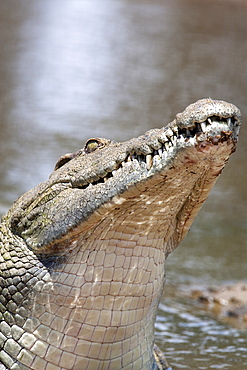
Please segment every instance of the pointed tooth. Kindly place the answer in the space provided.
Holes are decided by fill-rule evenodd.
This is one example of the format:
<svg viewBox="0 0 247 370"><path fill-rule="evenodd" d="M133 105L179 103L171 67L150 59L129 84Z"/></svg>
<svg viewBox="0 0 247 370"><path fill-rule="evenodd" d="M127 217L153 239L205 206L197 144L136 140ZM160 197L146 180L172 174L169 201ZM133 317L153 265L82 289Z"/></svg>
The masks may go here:
<svg viewBox="0 0 247 370"><path fill-rule="evenodd" d="M233 129L234 126L232 120L229 116L229 118L227 118L227 122L230 129L230 130L234 130Z"/></svg>
<svg viewBox="0 0 247 370"><path fill-rule="evenodd" d="M160 157L162 157L163 151L161 147L159 150L158 148L158 153Z"/></svg>
<svg viewBox="0 0 247 370"><path fill-rule="evenodd" d="M147 169L149 170L152 166L152 156L153 155L150 154L146 155L146 161Z"/></svg>
<svg viewBox="0 0 247 370"><path fill-rule="evenodd" d="M206 130L206 122L201 122L200 124L203 132L207 131Z"/></svg>
<svg viewBox="0 0 247 370"><path fill-rule="evenodd" d="M177 138L177 136L175 135L173 135L172 140L174 142L176 142Z"/></svg>
<svg viewBox="0 0 247 370"><path fill-rule="evenodd" d="M207 120L211 126L212 122L211 118L208 118Z"/></svg>
<svg viewBox="0 0 247 370"><path fill-rule="evenodd" d="M190 139L187 141L193 145L195 145L195 141L196 141L195 137L190 137L192 138L188 138Z"/></svg>
<svg viewBox="0 0 247 370"><path fill-rule="evenodd" d="M197 131L200 132L202 131L201 123L197 123Z"/></svg>
<svg viewBox="0 0 247 370"><path fill-rule="evenodd" d="M171 136L167 136L167 137L169 141L169 146L173 145L174 144L173 141L173 135Z"/></svg>
<svg viewBox="0 0 247 370"><path fill-rule="evenodd" d="M129 154L126 159L126 162L131 162L131 156Z"/></svg>
<svg viewBox="0 0 247 370"><path fill-rule="evenodd" d="M169 142L165 142L164 145L166 151L170 150L169 149Z"/></svg>
<svg viewBox="0 0 247 370"><path fill-rule="evenodd" d="M115 176L117 172L117 170L113 170L112 173L113 176Z"/></svg>

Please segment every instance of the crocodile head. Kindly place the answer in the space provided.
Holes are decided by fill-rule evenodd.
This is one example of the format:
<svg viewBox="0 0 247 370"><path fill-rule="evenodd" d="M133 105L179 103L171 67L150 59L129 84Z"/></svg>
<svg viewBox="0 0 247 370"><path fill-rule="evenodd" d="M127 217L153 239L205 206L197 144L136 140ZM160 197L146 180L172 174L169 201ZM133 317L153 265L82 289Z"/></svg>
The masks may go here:
<svg viewBox="0 0 247 370"><path fill-rule="evenodd" d="M159 232L165 241L167 255L184 238L197 213L229 157L235 149L241 120L241 113L234 105L222 101L203 99L188 106L183 113L177 114L176 119L163 128L150 130L143 135L122 143L100 138L88 140L84 148L75 153L61 157L49 179L20 198L10 212L10 224L12 230L23 238L29 247L42 254L60 255L63 251L62 244L67 251L68 240L78 240L82 234L109 220L106 229L102 230L102 235L109 229L114 229L113 225L119 214L125 225L133 224L129 236L140 228L144 234L148 234L159 223ZM97 237L101 238L100 232L97 232Z"/></svg>
<svg viewBox="0 0 247 370"><path fill-rule="evenodd" d="M115 142L105 139L89 139L84 148L73 154L68 154L60 159L49 179L18 199L4 218L0 230L2 241L0 260L0 315L4 320L0 325L1 338L0 359L9 368L38 369L48 364L57 369L137 369L147 370L167 369L165 360L153 344L154 338L154 322L164 283L164 263L167 256L183 239L230 155L235 150L241 119L240 111L231 104L206 98L191 105L165 128L151 130L141 136L122 143Z"/></svg>

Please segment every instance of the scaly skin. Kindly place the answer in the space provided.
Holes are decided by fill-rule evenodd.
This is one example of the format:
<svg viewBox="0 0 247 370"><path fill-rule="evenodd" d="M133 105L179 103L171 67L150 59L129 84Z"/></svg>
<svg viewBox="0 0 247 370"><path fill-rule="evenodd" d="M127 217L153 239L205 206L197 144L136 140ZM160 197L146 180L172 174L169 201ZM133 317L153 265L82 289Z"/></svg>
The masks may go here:
<svg viewBox="0 0 247 370"><path fill-rule="evenodd" d="M0 228L1 242L0 267L0 364L0 369L77 370L135 370L166 369L167 365L163 356L154 345L154 325L157 309L163 289L165 272L164 265L166 257L183 239L230 155L235 150L241 118L240 111L230 103L205 99L191 105L165 128L151 130L142 136L123 143L118 143L103 139L90 139L79 152L62 157L48 180L20 197L4 217Z"/></svg>

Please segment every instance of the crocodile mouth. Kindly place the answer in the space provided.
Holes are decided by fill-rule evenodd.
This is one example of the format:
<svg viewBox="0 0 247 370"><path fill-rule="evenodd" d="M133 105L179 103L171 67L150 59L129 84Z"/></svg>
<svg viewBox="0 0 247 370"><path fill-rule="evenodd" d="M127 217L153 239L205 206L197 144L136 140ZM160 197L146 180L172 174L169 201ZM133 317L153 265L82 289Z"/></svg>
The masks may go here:
<svg viewBox="0 0 247 370"><path fill-rule="evenodd" d="M77 152L63 156L57 163L55 170L47 181L36 188L39 197L33 197L32 190L19 200L19 208L13 212L9 221L13 232L24 239L29 247L37 250L49 252L47 246L52 245L93 227L116 208L128 200L143 199L143 193L152 199L157 187L163 189L160 195L162 204L162 194L166 192L168 198L175 196L176 192L181 192L181 199L184 199L184 192L196 193L197 183L201 184L203 177L209 175L209 182L213 184L231 154L235 150L241 121L241 113L235 106L219 101L206 100L199 101L186 108L184 112L176 115L176 119L163 128L150 130L143 135L125 142L120 143L105 139L91 139L86 143L85 147ZM195 196L202 203L205 197ZM209 190L210 186L206 185L205 195ZM70 206L64 207L65 199ZM188 219L195 219L188 213ZM65 217L67 222L59 221ZM146 209L145 203L142 209Z"/></svg>
<svg viewBox="0 0 247 370"><path fill-rule="evenodd" d="M158 138L154 142L150 141L144 148L140 148L137 150L129 150L126 155L125 159L119 163L116 162L104 175L97 178L96 180L87 182L82 184L72 183L72 186L77 188L84 189L99 184L106 183L111 178L115 177L123 170L134 163L139 165L141 170L151 174L159 164L160 162L169 161L173 156L174 150L179 150L183 148L193 146L202 152L206 152L211 145L217 145L224 142L235 143L237 142L240 127L238 120L234 117L223 118L214 115L201 122L196 122L192 125L185 127L173 126L164 128Z"/></svg>

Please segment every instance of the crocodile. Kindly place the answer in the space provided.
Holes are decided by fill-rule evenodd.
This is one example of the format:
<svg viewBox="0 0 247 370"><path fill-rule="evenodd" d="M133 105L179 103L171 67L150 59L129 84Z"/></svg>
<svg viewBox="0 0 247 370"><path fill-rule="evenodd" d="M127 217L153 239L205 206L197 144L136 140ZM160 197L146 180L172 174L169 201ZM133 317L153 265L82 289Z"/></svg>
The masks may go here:
<svg viewBox="0 0 247 370"><path fill-rule="evenodd" d="M60 158L48 180L42 183L19 198L1 220L0 233L0 370L70 370L139 370L156 370L169 368L164 356L154 344L154 324L165 281L165 260L184 238L198 212L231 154L235 151L241 120L241 112L233 104L209 98L200 100L190 105L164 128L153 129L138 137L125 142L117 142L101 138L88 139L83 149Z"/></svg>

